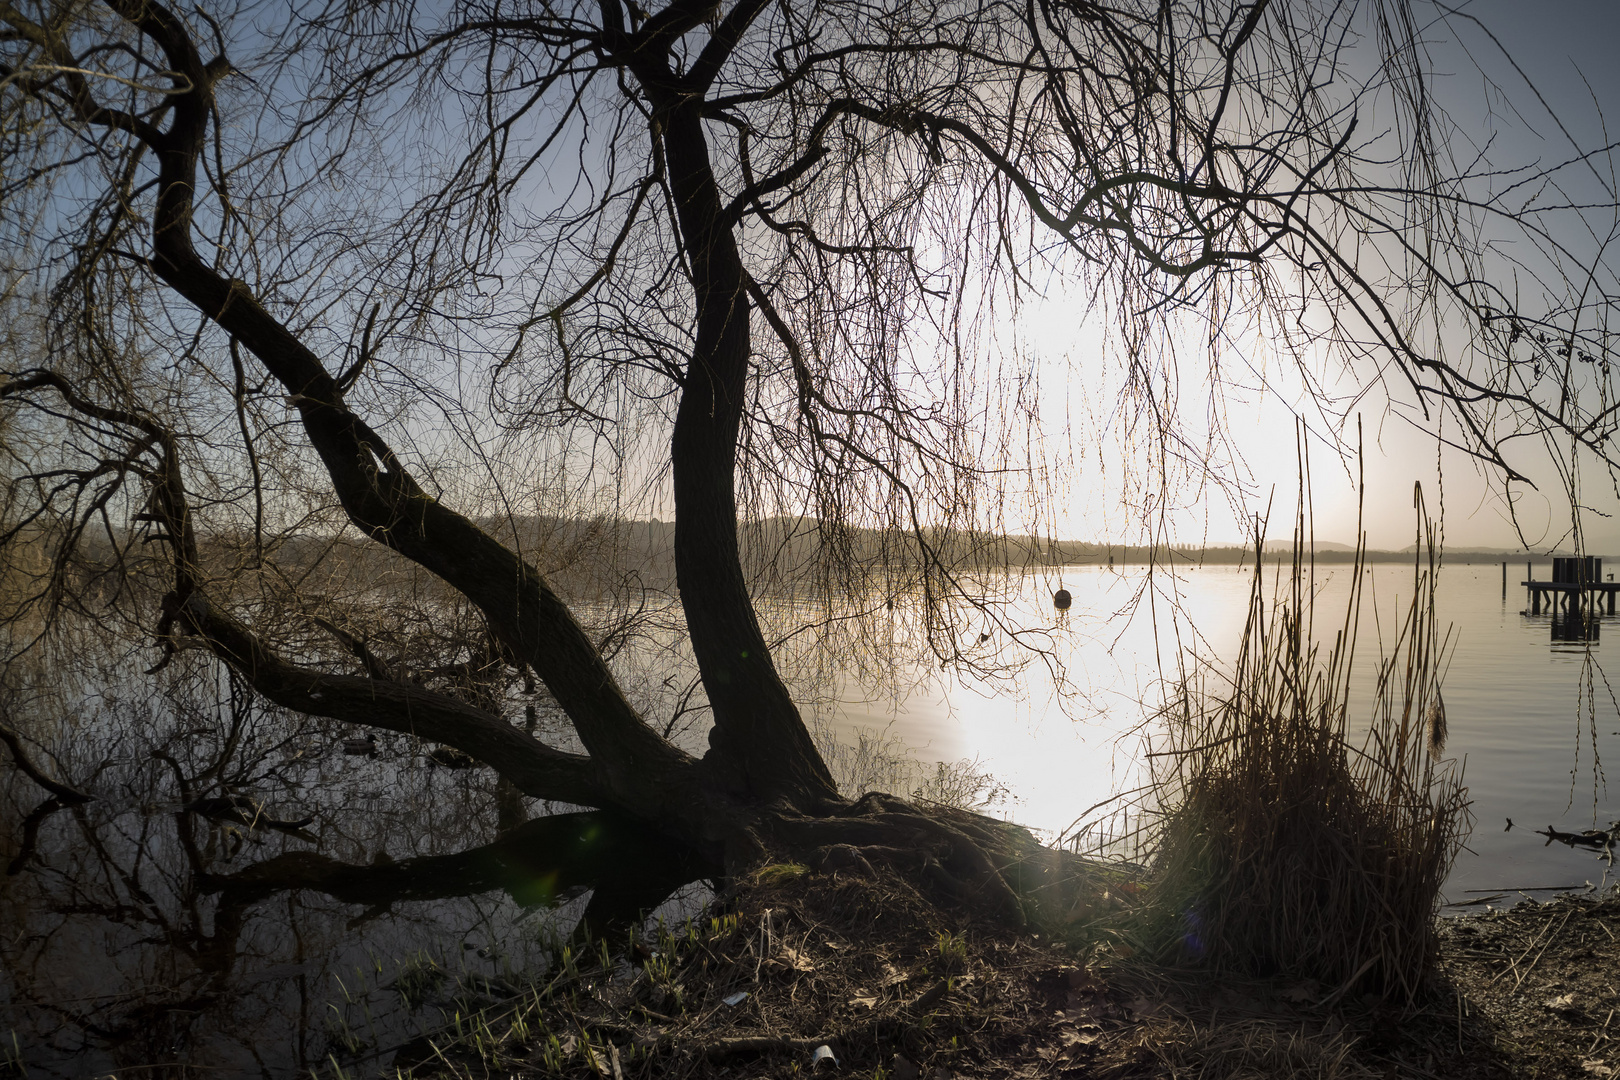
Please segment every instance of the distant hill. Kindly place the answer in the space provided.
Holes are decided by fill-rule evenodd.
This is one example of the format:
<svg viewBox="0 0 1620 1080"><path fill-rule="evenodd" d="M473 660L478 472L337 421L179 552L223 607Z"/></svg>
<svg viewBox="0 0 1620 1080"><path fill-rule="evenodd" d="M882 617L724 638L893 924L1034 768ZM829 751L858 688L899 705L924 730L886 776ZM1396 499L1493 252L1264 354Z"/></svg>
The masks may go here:
<svg viewBox="0 0 1620 1080"><path fill-rule="evenodd" d="M1516 558L1547 559L1555 556L1562 557L1570 553L1562 552L1543 553L1539 552L1527 552L1521 548L1512 548L1479 546L1466 548L1470 552L1476 554L1486 554L1497 555L1510 560ZM1399 550L1409 554L1415 551L1416 545L1410 544Z"/></svg>
<svg viewBox="0 0 1620 1080"><path fill-rule="evenodd" d="M1317 552L1331 551L1338 552L1351 552L1355 550L1354 546L1320 539L1315 541L1314 547ZM1281 553L1291 553L1293 545L1292 540L1270 540L1265 543L1264 549L1267 554Z"/></svg>

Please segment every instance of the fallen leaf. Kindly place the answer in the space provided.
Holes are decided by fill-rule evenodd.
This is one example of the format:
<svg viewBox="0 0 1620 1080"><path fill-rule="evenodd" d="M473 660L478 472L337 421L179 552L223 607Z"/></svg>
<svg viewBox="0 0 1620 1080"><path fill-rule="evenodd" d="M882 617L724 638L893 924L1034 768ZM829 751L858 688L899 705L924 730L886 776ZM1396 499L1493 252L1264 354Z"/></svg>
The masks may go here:
<svg viewBox="0 0 1620 1080"><path fill-rule="evenodd" d="M1066 1028L1059 1031L1059 1039L1066 1047L1083 1046L1090 1046L1096 1043L1100 1037L1100 1032L1095 1029L1091 1030L1079 1031L1072 1028Z"/></svg>
<svg viewBox="0 0 1620 1080"><path fill-rule="evenodd" d="M951 991L951 980L943 979L915 999L911 1004L911 1009L925 1011L934 1007Z"/></svg>
<svg viewBox="0 0 1620 1080"><path fill-rule="evenodd" d="M1315 1002L1319 996L1316 984L1307 982L1303 982L1284 989L1282 995L1285 1000L1297 1003Z"/></svg>
<svg viewBox="0 0 1620 1080"><path fill-rule="evenodd" d="M863 995L850 998L851 1004L856 1006L870 1009L875 1007L878 1000L876 996Z"/></svg>
<svg viewBox="0 0 1620 1080"><path fill-rule="evenodd" d="M791 947L785 947L783 951L783 963L791 969L803 972L809 972L815 970L815 965L808 957Z"/></svg>

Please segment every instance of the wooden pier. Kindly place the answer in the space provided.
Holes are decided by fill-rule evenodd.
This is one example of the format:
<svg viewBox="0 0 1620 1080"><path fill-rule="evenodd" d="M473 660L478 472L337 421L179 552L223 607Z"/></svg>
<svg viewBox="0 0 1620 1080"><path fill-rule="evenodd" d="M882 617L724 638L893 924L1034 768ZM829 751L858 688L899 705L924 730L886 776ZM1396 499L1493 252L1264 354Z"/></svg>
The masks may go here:
<svg viewBox="0 0 1620 1080"><path fill-rule="evenodd" d="M1620 590L1620 583L1603 580L1601 557L1554 557L1551 581L1533 580L1531 567L1527 564L1527 580L1521 583L1529 589L1530 615L1541 615L1545 603L1547 614L1569 613L1584 610L1596 614L1599 604L1606 603L1606 614L1614 615L1616 611L1616 592Z"/></svg>

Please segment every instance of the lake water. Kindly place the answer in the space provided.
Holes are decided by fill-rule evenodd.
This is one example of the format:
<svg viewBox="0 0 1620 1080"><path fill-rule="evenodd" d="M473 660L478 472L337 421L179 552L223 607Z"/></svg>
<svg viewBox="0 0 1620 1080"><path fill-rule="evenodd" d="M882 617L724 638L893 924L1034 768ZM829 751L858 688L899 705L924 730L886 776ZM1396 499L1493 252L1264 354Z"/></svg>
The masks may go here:
<svg viewBox="0 0 1620 1080"><path fill-rule="evenodd" d="M23 1060L34 1077L98 1076L166 1062L224 1075L305 1076L338 1062L351 1075L376 1075L409 1040L508 994L546 966L556 944L583 915L621 926L623 913L660 900L694 873L590 817L545 818L546 806L515 799L484 770L428 767L423 748L401 737L380 737L375 756L343 753L343 731L263 711L223 682L193 677L182 695L92 699L70 715L39 718L34 733L59 756L52 766L99 795L82 808L53 805L26 777L0 770L0 964L0 1062ZM1189 649L1219 664L1238 643L1253 574L1232 566L1145 576L1140 568L1074 568L1019 580L1011 622L964 627L963 660L986 668L1022 662L1017 681L965 682L921 667L875 699L844 678L821 682L820 724L848 746L863 734L912 756L922 777L938 762L970 761L1008 792L989 809L1057 837L1087 808L1140 778L1140 730ZM1608 867L1591 854L1545 843L1534 828L1574 831L1617 818L1600 765L1620 743L1620 715L1608 685L1620 681L1620 622L1588 644L1556 642L1550 616L1525 616L1520 562L1504 599L1500 565L1446 567L1439 584L1439 619L1455 628L1444 688L1451 734L1446 753L1464 767L1478 824L1446 888L1452 900L1601 881ZM1362 677L1414 588L1412 567L1380 563L1368 568L1359 649ZM313 818L301 833L245 832L182 810L183 802L229 789L254 791L278 817ZM1317 629L1332 634L1349 591L1350 568L1332 565L1318 572ZM628 865L653 881L613 878L587 893L590 876ZM662 907L674 919L705 894L699 883ZM1049 591L1060 583L1075 595L1067 614L1053 612ZM888 632L902 643L911 630L902 604Z"/></svg>
<svg viewBox="0 0 1620 1080"><path fill-rule="evenodd" d="M994 811L1052 835L1061 835L1084 809L1140 781L1141 728L1187 649L1218 662L1231 660L1240 640L1253 574L1237 567L1208 567L1149 576L1143 567L1075 568L1029 580L1022 609L1030 620L1043 605L1053 629L1042 641L1067 671L1068 698L1042 664L1029 667L1019 692L937 678L901 700L866 700L854 690L822 714L847 740L855 730L887 731L926 761L973 760L1012 793ZM1501 564L1447 566L1440 574L1436 606L1441 628L1449 628L1451 649L1442 685L1450 731L1444 757L1456 760L1470 793L1476 826L1447 883L1446 899L1457 904L1495 892L1534 890L1603 881L1608 865L1591 854L1548 841L1533 830L1581 831L1620 818L1620 802L1605 784L1604 763L1620 752L1620 620L1600 618L1596 641L1555 641L1552 615L1527 615L1524 561L1510 563L1505 597ZM1411 600L1415 575L1411 564L1381 563L1366 567L1351 718L1370 712L1374 660ZM1316 636L1328 637L1342 624L1352 569L1332 565L1317 567ZM1050 613L1050 590L1061 584L1075 597L1065 619ZM1542 561L1533 576L1545 581L1551 569ZM981 648L996 648L995 634Z"/></svg>

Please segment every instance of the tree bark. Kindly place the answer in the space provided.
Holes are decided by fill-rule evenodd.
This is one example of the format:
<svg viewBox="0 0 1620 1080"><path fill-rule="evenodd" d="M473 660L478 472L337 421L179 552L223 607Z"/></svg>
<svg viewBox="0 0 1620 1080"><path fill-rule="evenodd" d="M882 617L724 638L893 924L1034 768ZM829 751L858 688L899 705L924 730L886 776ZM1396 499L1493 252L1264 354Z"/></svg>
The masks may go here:
<svg viewBox="0 0 1620 1080"><path fill-rule="evenodd" d="M715 720L706 761L730 790L760 801L782 800L806 810L838 799L837 789L775 665L761 631L742 571L738 544L735 472L751 350L749 307L742 264L730 227L721 218L721 206L699 110L688 95L665 115L663 145L696 295L696 343L688 365L670 447L676 512L675 553L677 580L692 644Z"/></svg>

